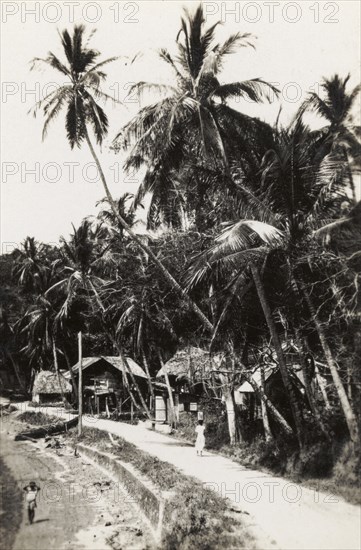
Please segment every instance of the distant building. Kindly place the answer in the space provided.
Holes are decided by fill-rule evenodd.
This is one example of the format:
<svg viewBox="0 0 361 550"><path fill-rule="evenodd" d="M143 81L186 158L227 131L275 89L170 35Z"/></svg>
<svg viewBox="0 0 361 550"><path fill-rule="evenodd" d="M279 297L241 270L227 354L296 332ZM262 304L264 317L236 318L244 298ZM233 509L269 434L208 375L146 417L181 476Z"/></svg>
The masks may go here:
<svg viewBox="0 0 361 550"><path fill-rule="evenodd" d="M44 370L37 374L34 381L32 397L33 401L42 404L46 404L60 402L62 401L62 394L67 398L69 398L72 390L72 386L64 377L62 373L59 373L59 377L56 372Z"/></svg>

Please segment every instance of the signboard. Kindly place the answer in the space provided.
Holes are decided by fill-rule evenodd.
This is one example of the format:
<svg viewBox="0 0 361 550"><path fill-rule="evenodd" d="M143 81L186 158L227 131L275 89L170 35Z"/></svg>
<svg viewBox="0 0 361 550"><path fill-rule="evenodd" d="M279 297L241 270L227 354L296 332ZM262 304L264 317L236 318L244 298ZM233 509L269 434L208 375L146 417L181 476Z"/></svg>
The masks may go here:
<svg viewBox="0 0 361 550"><path fill-rule="evenodd" d="M197 412L198 408L198 404L195 402L191 402L189 406L189 410L192 412Z"/></svg>
<svg viewBox="0 0 361 550"><path fill-rule="evenodd" d="M202 420L202 422L204 418L203 417L203 411L198 411L198 415L196 416L198 416L198 420Z"/></svg>

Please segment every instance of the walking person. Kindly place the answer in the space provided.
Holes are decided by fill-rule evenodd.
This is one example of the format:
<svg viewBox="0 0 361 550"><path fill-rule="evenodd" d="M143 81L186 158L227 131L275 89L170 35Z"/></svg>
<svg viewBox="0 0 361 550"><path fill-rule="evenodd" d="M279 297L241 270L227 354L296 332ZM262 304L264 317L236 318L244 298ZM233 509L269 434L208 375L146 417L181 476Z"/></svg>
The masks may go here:
<svg viewBox="0 0 361 550"><path fill-rule="evenodd" d="M35 513L35 508L37 507L36 500L39 490L40 492L40 487L38 487L34 481L32 481L22 489L26 492L26 496L27 508L29 524L32 524L34 519Z"/></svg>
<svg viewBox="0 0 361 550"><path fill-rule="evenodd" d="M202 454L205 444L205 434L204 436L205 427L203 424L203 420L199 420L195 430L197 435L197 440L196 438L195 446L197 453L198 456L202 456Z"/></svg>

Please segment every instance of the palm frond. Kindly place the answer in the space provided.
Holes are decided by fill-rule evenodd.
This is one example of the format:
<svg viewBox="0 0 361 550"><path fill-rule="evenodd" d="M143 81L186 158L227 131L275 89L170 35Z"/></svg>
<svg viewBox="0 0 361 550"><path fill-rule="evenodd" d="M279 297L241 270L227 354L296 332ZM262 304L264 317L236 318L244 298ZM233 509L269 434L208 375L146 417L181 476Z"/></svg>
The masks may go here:
<svg viewBox="0 0 361 550"><path fill-rule="evenodd" d="M221 85L212 91L212 96L218 97L223 101L233 97L247 97L255 102L260 102L265 99L271 102L272 98L271 92L277 96L278 96L280 92L276 87L271 84L266 82L259 78L256 78L251 80Z"/></svg>
<svg viewBox="0 0 361 550"><path fill-rule="evenodd" d="M242 33L244 34L238 32L232 35L221 45L217 45L213 50L215 54L216 58L216 62L217 70L218 71L222 68L225 56L232 54L236 52L238 48L243 47L251 47L255 50L255 47L252 41L256 38L250 33Z"/></svg>

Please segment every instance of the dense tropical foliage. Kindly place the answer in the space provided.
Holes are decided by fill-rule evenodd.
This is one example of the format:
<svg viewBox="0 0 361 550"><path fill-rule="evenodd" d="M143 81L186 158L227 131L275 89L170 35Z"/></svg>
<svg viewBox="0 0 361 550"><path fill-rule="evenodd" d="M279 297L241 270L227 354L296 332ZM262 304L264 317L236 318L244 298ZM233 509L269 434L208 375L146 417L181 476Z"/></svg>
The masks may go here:
<svg viewBox="0 0 361 550"><path fill-rule="evenodd" d="M103 67L117 58L98 62L99 53L84 42L85 30L81 25L60 34L66 63L51 53L42 60L70 80L34 107L45 114L44 137L52 120L66 107L66 135L71 148L86 142L97 165L106 194L102 210L96 219L87 219L55 248L27 237L19 250L1 258L1 277L4 288L1 307L1 368L13 372L19 389L30 390L35 371L44 368L69 368L76 359L76 333L83 330L85 355L128 354L141 364L152 380L164 360L188 345L208 350L213 360L213 373L202 381L207 394L225 402L231 444L247 438L247 427L234 402L234 388L244 379L254 384L251 374L255 363L265 365L267 353L278 366L289 403L289 414L276 408L261 386L253 387L262 405L263 429L267 439L283 434L304 446L312 430L326 441L337 428L358 447L361 393L359 364L361 341L359 289L361 269L359 244L361 235L360 203L356 202L355 179L360 173L360 129L351 117L361 87L348 90L348 77L335 76L324 80L321 96L311 92L289 126L271 126L229 106L229 98L244 97L261 102L278 91L260 78L223 84L220 75L225 57L254 42L250 35L237 33L221 44L215 41L217 26L206 28L201 6L191 15L186 13L176 40L178 54L175 58L164 48L158 54L174 71L174 85L167 87L141 81L133 89L149 96L149 102L114 138L112 149L126 151L124 170L143 170L144 177L135 197L126 194L115 200L111 195L91 137L100 145L109 128L102 100L109 99L100 88L106 77ZM289 344L295 347L302 367L305 393L297 393L285 351ZM323 366L327 389L324 402L316 399L311 387L315 360ZM137 234L136 212L146 195L150 197L147 234ZM306 114L312 110L327 123L317 131L306 125ZM140 394L132 397L142 407Z"/></svg>

